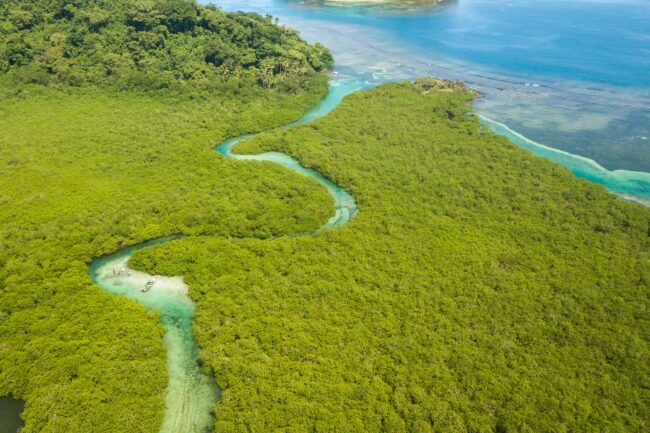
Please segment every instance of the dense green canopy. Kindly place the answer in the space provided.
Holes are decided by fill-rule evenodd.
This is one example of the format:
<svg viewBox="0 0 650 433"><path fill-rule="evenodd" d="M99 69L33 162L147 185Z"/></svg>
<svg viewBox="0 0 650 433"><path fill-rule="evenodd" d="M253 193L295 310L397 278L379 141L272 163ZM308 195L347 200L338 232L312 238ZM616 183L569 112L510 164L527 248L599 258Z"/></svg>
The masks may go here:
<svg viewBox="0 0 650 433"><path fill-rule="evenodd" d="M293 30L275 25L272 18L248 13L225 13L212 6L205 7L187 0L36 0L27 2L19 0L0 1L0 72L11 72L17 77L27 82L80 84L114 84L124 87L152 88L194 86L207 88L227 82L236 87L241 80L253 80L266 87L281 85L294 89L298 88L303 79L329 66L332 60L328 50L319 44L307 45Z"/></svg>
<svg viewBox="0 0 650 433"><path fill-rule="evenodd" d="M0 393L26 400L24 433L155 433L163 416L167 369L158 318L134 302L108 294L90 282L87 266L92 258L149 239L176 233L195 236L138 252L133 263L150 272L183 275L197 304L195 328L205 366L223 387L223 399L215 406L217 432L619 432L647 432L650 412L650 211L637 205L629 204L484 130L471 115L466 91L439 91L442 81L394 84L354 95L324 120L289 131L276 131L239 146L240 153L277 149L291 154L348 189L358 201L360 213L349 226L298 237L282 237L313 230L326 222L332 211L332 200L318 183L270 163L237 162L217 156L211 147L226 137L268 129L299 117L326 92L326 76L315 73L332 62L324 47L302 43L294 33L254 14L229 14L180 0L0 1L0 286Z"/></svg>
<svg viewBox="0 0 650 433"><path fill-rule="evenodd" d="M481 127L476 118L465 116L470 110L465 93L431 91L433 80L417 84L395 84L351 96L332 114L307 126L263 135L253 142L243 143L235 151L248 154L273 149L287 152L350 190L359 203L359 216L343 228L322 230L312 236L271 240L186 239L134 255L139 266L174 275L184 275L197 305L196 331L205 363L213 370L224 394L216 408L217 432L506 432L646 432L648 427L650 370L650 210L624 202L597 186L578 179L562 167L531 155Z"/></svg>
<svg viewBox="0 0 650 433"><path fill-rule="evenodd" d="M163 414L168 371L158 318L132 302L111 295L90 283L87 265L92 258L138 242L171 233L209 233L227 236L270 236L312 229L330 214L331 200L315 183L302 184L298 177L277 167L247 168L218 157L211 147L229 136L270 128L294 120L323 96L327 88L327 75L316 72L332 61L324 47L304 44L293 31L276 26L270 19L248 14L230 14L184 1L0 1L0 223L0 396L11 395L26 400L24 433L157 433Z"/></svg>
<svg viewBox="0 0 650 433"><path fill-rule="evenodd" d="M157 433L163 413L167 380L165 352L157 317L131 301L107 293L90 282L87 264L95 257L135 243L173 233L266 237L309 230L328 218L332 208L331 198L315 182L304 183L299 176L272 165L247 166L219 157L211 147L228 136L267 128L291 121L316 102L319 95L283 95L277 92L257 92L259 96L235 100L224 97L196 100L116 92L104 89L69 89L65 91L33 86L23 88L18 96L2 94L0 108L0 395L11 395L26 400L24 433Z"/></svg>

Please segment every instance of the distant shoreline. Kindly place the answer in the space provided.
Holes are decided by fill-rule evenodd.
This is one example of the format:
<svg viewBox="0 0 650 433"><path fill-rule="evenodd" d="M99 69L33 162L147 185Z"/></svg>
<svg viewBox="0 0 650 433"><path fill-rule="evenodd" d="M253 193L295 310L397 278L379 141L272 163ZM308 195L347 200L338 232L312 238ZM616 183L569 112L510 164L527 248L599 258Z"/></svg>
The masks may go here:
<svg viewBox="0 0 650 433"><path fill-rule="evenodd" d="M447 0L324 0L325 2L330 3L361 4L406 4L410 5L431 4L439 4L446 3Z"/></svg>

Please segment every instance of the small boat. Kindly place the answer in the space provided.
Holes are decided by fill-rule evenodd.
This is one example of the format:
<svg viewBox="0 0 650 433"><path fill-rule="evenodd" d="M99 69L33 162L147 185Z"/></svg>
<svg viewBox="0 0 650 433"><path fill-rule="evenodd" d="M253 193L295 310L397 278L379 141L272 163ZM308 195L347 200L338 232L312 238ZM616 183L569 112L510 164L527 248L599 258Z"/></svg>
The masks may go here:
<svg viewBox="0 0 650 433"><path fill-rule="evenodd" d="M149 279L149 280L141 291L144 293L148 292L154 285L155 284L157 280L156 277L153 277Z"/></svg>

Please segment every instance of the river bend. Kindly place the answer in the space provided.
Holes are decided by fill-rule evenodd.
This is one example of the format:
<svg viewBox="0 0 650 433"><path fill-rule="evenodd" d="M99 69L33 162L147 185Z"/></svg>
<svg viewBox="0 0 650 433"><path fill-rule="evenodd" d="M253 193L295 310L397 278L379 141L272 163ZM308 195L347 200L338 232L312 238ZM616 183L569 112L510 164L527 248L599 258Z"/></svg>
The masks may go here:
<svg viewBox="0 0 650 433"><path fill-rule="evenodd" d="M167 349L167 365L169 380L166 395L166 409L160 433L205 433L211 431L214 419L212 410L221 395L214 379L201 370L199 359L200 348L194 338L192 326L195 306L189 295L188 288L181 276L172 277L148 274L130 269L128 263L131 256L138 250L176 240L183 236L170 236L147 241L96 259L91 262L89 272L92 281L108 292L134 300L159 313L161 323L165 331L164 342ZM227 140L214 149L219 153L235 160L252 160L273 162L316 180L326 187L335 200L335 213L323 227L341 227L357 215L355 199L345 190L314 170L303 167L298 161L282 153L270 152L257 155L241 155L232 153L232 148L236 143L255 137L256 133ZM282 127L286 129L307 123L328 113L339 104L345 95L364 87L364 83L350 81L333 83L327 96L315 107L298 120ZM156 281L148 292L141 291L154 276Z"/></svg>

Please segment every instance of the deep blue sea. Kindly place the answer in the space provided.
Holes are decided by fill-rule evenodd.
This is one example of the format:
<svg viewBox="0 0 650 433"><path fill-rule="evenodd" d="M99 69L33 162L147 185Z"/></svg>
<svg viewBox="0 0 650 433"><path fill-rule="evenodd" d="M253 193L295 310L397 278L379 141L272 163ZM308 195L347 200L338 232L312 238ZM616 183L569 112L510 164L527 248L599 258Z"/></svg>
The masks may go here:
<svg viewBox="0 0 650 433"><path fill-rule="evenodd" d="M297 29L308 41L319 41L332 49L340 79L356 80L369 85L427 75L463 80L486 96L475 103L475 107L486 123L524 147L564 165L577 175L605 185L613 191L650 200L650 109L650 0L543 0L454 0L439 6L407 7L338 4L319 1L247 0L215 0L216 4L225 10L242 10L274 15L282 23Z"/></svg>

